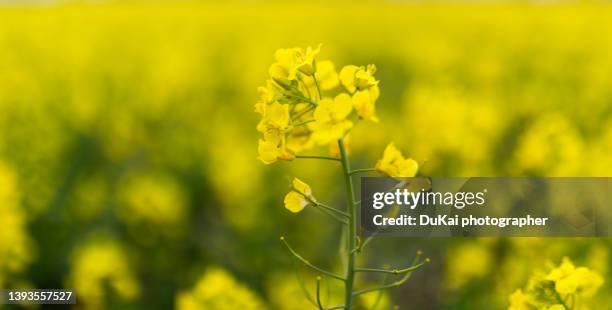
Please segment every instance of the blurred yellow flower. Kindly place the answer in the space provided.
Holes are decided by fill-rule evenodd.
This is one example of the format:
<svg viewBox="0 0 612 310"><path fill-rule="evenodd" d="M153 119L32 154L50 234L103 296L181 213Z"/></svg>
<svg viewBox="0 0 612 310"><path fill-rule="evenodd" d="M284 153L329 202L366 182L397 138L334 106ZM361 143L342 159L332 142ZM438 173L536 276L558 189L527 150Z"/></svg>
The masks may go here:
<svg viewBox="0 0 612 310"><path fill-rule="evenodd" d="M188 203L188 196L180 185L173 177L159 173L130 174L124 179L118 193L118 199L120 203L120 208L118 208L118 213L121 219L127 223L134 226L135 231L140 231L144 228L153 231L170 235L175 234L186 218Z"/></svg>
<svg viewBox="0 0 612 310"><path fill-rule="evenodd" d="M136 298L140 295L140 287L133 273L133 269L128 262L127 255L124 248L116 241L106 236L97 236L77 248L72 255L71 262L71 270L67 280L67 287L74 287L81 301L90 309L105 309L105 298L111 294L125 300L132 300Z"/></svg>
<svg viewBox="0 0 612 310"><path fill-rule="evenodd" d="M257 91L258 91L259 98L255 105L255 112L263 116L266 111L266 107L274 102L279 99L280 99L281 95L278 90L273 84L272 80L267 80L265 86L258 87Z"/></svg>
<svg viewBox="0 0 612 310"><path fill-rule="evenodd" d="M284 88L290 86L290 81L295 80L297 75L296 58L295 56L297 52L298 48L288 48L286 49L278 49L275 53L276 63L272 64L269 70L269 74L274 81Z"/></svg>
<svg viewBox="0 0 612 310"><path fill-rule="evenodd" d="M291 86L291 81L296 80L299 71L300 72L308 76L314 75L315 69L315 58L320 51L320 46L315 49L308 47L305 49L298 47L283 49L278 49L275 54L276 63L272 64L269 69L269 73L273 80L281 86L286 89Z"/></svg>
<svg viewBox="0 0 612 310"><path fill-rule="evenodd" d="M315 76L321 90L330 90L336 88L339 84L339 80L338 75L335 69L335 66L332 61L326 60L316 61L316 69ZM304 80L309 89L316 91L314 83L314 79L311 77L305 77Z"/></svg>
<svg viewBox="0 0 612 310"><path fill-rule="evenodd" d="M529 296L523 293L523 292L520 288L513 293L512 293L509 298L510 304L508 310L531 310L535 309L529 304Z"/></svg>
<svg viewBox="0 0 612 310"><path fill-rule="evenodd" d="M561 264L556 268L550 271L546 277L546 279L552 281L556 281L560 280L569 276L575 271L575 267L573 263L566 257L564 257Z"/></svg>
<svg viewBox="0 0 612 310"><path fill-rule="evenodd" d="M258 150L259 156L258 158L264 163L269 164L279 160L292 160L294 157L294 152L287 147L285 134L291 129L290 122L289 106L286 104L279 104L277 101L267 106L264 113L263 118L256 128L263 133L264 139L259 141Z"/></svg>
<svg viewBox="0 0 612 310"><path fill-rule="evenodd" d="M405 158L399 150L395 147L394 143L390 142L387 146L384 151L383 156L375 165L375 169L380 172L388 175L392 177L411 177L415 176L418 170L418 163L413 159L409 158Z"/></svg>
<svg viewBox="0 0 612 310"><path fill-rule="evenodd" d="M315 49L309 46L306 50L300 49L302 48L297 48L296 53L296 66L297 70L306 75L309 76L313 75L315 72L315 57L320 53L321 44Z"/></svg>
<svg viewBox="0 0 612 310"><path fill-rule="evenodd" d="M482 278L490 274L494 259L487 243L481 240L463 243L450 249L447 256L453 258L447 260L447 269L445 273L446 277L446 285L451 289L458 289L463 287L474 280Z"/></svg>
<svg viewBox="0 0 612 310"><path fill-rule="evenodd" d="M358 114L362 119L369 120L375 122L380 121L376 115L375 106L376 101L379 97L380 91L378 86L375 85L365 90L357 91L352 98L353 104Z"/></svg>
<svg viewBox="0 0 612 310"><path fill-rule="evenodd" d="M379 81L376 80L373 75L376 70L376 65L371 64L366 67L360 67L352 65L345 66L341 71L339 77L342 84L348 92L353 93L357 90L364 90L373 86L377 85Z"/></svg>
<svg viewBox="0 0 612 310"><path fill-rule="evenodd" d="M329 98L323 98L315 110L314 115L315 122L312 127L314 131L313 134L313 139L320 144L326 144L331 141L336 140L342 137L348 129L352 128L353 124L351 121L346 119L352 111L351 97L347 94L343 93L336 96L333 100Z"/></svg>
<svg viewBox="0 0 612 310"><path fill-rule="evenodd" d="M293 183L292 181L293 190L288 193L284 199L285 208L294 213L297 213L301 211L313 201L315 200L312 196L312 191L309 185L297 178L294 178Z"/></svg>
<svg viewBox="0 0 612 310"><path fill-rule="evenodd" d="M283 134L289 129L290 121L289 106L286 104L279 104L278 102L274 102L267 107L264 112L262 120L258 126L258 129L263 133L266 140L276 140L279 136Z"/></svg>
<svg viewBox="0 0 612 310"><path fill-rule="evenodd" d="M576 268L570 260L565 256L560 266L552 270L546 277L546 279L555 282L555 289L561 294L571 294L578 293L583 296L588 297L593 296L603 284L604 280L599 274L585 267L580 267Z"/></svg>
<svg viewBox="0 0 612 310"><path fill-rule="evenodd" d="M514 153L514 160L517 168L528 173L537 173L550 176L562 176L577 175L583 172L584 157L585 151L584 142L574 124L568 121L567 117L556 113L548 113L541 116L532 123L519 138Z"/></svg>
<svg viewBox="0 0 612 310"><path fill-rule="evenodd" d="M266 285L267 298L272 309L294 310L313 309L313 306L308 299L304 298L304 292L299 281L296 281L296 273L289 271L290 272L274 271L268 278L267 276ZM314 280L309 278L310 279L301 279L305 282Z"/></svg>
<svg viewBox="0 0 612 310"><path fill-rule="evenodd" d="M525 294L522 290L518 290L510 296L510 310L517 309L521 309L530 310L534 309L551 310L563 310L568 309L564 302L571 301L569 309L585 309L583 300L577 298L582 297L592 297L603 284L603 277L597 273L585 267L575 267L569 258L564 257L560 265L552 269L546 274L536 271L529 281L527 287Z"/></svg>
<svg viewBox="0 0 612 310"><path fill-rule="evenodd" d="M258 152L259 154L258 159L266 164L270 164L275 162L278 160L291 160L295 158L294 153L290 149L280 146L276 143L259 139ZM280 139L284 140L284 136Z"/></svg>
<svg viewBox="0 0 612 310"><path fill-rule="evenodd" d="M180 292L176 297L176 309L181 310L205 310L228 309L261 310L267 308L260 298L246 286L240 283L235 279L226 271L217 267L212 267L200 278L193 288L187 291Z"/></svg>
<svg viewBox="0 0 612 310"><path fill-rule="evenodd" d="M27 231L27 222L26 213L22 208L20 201L20 196L17 179L17 175L12 168L0 161L0 280L2 279L5 272L8 274L20 272L33 260L31 241Z"/></svg>
<svg viewBox="0 0 612 310"><path fill-rule="evenodd" d="M301 151L310 149L315 146L315 143L311 136L311 129L307 126L299 126L293 128L291 132L286 139L286 148L291 152L296 154Z"/></svg>

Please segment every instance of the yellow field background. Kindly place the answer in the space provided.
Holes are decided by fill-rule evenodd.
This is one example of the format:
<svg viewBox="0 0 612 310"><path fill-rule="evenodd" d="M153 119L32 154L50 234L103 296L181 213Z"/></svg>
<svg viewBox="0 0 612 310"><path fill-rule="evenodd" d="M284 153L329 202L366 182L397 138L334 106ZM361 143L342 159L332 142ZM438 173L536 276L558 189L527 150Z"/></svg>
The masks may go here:
<svg viewBox="0 0 612 310"><path fill-rule="evenodd" d="M388 141L393 141L408 155L426 163L421 174L436 176L611 176L612 166L612 6L599 3L571 4L437 4L366 1L362 2L290 2L71 4L44 6L8 6L0 8L0 287L75 288L82 309L196 308L193 300L200 300L202 309L314 309L303 297L293 262L277 238L285 234L307 258L331 269L339 268L337 249L338 227L315 211L292 215L283 208L282 199L294 175L308 181L321 198L340 204L344 194L333 190L341 181L339 172L326 162L298 161L267 166L258 161L255 104L258 86L263 85L276 48L323 44L320 58L333 60L338 66L376 64L382 94L377 104L379 124L359 124L351 135L351 153L355 167L372 167ZM433 262L415 274L409 284L385 294L382 302L405 309L506 309L510 293L524 286L530 275L565 256L602 274L607 281L596 296L588 300L592 310L610 308L611 239L549 239L519 238L442 240L376 239L364 263L405 265L418 248L426 252ZM298 275L313 294L312 274L298 267ZM330 286L329 299L334 300L337 288ZM377 278L365 278L362 283L376 283ZM327 148L312 151L326 155Z"/></svg>

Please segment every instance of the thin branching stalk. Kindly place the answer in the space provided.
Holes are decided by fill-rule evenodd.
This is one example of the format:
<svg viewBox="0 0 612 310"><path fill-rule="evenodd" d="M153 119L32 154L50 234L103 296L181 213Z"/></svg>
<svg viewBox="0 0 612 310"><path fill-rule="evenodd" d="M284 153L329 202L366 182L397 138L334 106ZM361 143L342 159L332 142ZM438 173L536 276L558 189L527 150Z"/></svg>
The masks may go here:
<svg viewBox="0 0 612 310"><path fill-rule="evenodd" d="M315 106L312 105L305 108L296 114L292 119L292 121L298 120L300 117L309 112L315 109Z"/></svg>
<svg viewBox="0 0 612 310"><path fill-rule="evenodd" d="M374 168L367 168L365 169L358 169L350 171L349 175L351 175L351 176L355 174L371 172L375 172L378 171Z"/></svg>
<svg viewBox="0 0 612 310"><path fill-rule="evenodd" d="M294 157L297 159L319 159L337 161L341 161L340 159L335 157L321 156L312 156L302 155L298 155Z"/></svg>
<svg viewBox="0 0 612 310"><path fill-rule="evenodd" d="M425 261L415 265L402 269L396 269L388 270L390 269L370 268L355 268L356 273L357 272L366 272L385 273L397 275L402 274L409 272L411 272L419 268L426 263Z"/></svg>
<svg viewBox="0 0 612 310"><path fill-rule="evenodd" d="M399 280L396 281L388 284L384 284L380 286L376 287L369 288L361 290L355 291L351 295L356 296L372 292L388 289L393 288L399 286L403 284L408 280L409 280L413 272L414 271L409 271ZM419 251L415 257L413 261L412 265L415 265L420 260L421 252ZM419 263L419 267L423 265L425 263L429 261L427 258L425 261L420 264Z"/></svg>
<svg viewBox="0 0 612 310"><path fill-rule="evenodd" d="M342 277L331 272L324 270L323 269L312 264L307 260L305 259L296 252L293 249L288 243L283 236L280 239L286 246L293 256L297 258L299 260L305 265L314 270L330 277L341 281L345 281L346 280Z"/></svg>
<svg viewBox="0 0 612 310"><path fill-rule="evenodd" d="M324 308L322 305L320 297L320 287L321 277L317 277L316 280L316 298L317 304L319 308L319 310L323 310Z"/></svg>
<svg viewBox="0 0 612 310"><path fill-rule="evenodd" d="M315 120L307 120L309 121L304 121L297 124L293 125L293 127L297 127L307 125L307 124L315 122Z"/></svg>

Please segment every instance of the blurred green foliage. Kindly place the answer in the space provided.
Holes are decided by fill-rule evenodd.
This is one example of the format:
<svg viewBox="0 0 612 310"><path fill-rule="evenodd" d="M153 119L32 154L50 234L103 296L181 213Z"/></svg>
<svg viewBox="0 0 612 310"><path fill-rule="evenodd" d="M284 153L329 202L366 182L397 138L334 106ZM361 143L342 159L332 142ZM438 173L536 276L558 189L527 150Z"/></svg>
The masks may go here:
<svg viewBox="0 0 612 310"><path fill-rule="evenodd" d="M350 143L355 167L370 167L390 139L417 160L427 160L423 174L444 176L473 175L608 176L612 171L612 47L611 6L603 4L564 5L512 4L406 4L379 2L333 4L255 3L223 4L79 4L45 7L0 8L0 287L76 288L83 308L191 308L198 298L210 308L246 308L245 300L254 308L307 309L290 258L277 239L283 233L311 260L337 269L337 226L312 210L293 217L281 205L293 175L309 181L321 199L341 204L343 193L330 190L342 180L329 163L298 162L265 166L256 160L257 118L252 107L276 48L323 44L323 57L344 64L376 64L382 92L376 107L382 122L354 129ZM415 275L410 284L385 295L382 304L421 309L497 309L507 307L509 294L524 284L533 271L566 255L610 279L610 239L551 239L545 238L444 240L382 239L373 241L369 264L405 265L417 248L426 251L433 263ZM610 308L611 285L608 280L593 301L601 309ZM219 287L244 297L217 299ZM300 269L301 278L314 276Z"/></svg>

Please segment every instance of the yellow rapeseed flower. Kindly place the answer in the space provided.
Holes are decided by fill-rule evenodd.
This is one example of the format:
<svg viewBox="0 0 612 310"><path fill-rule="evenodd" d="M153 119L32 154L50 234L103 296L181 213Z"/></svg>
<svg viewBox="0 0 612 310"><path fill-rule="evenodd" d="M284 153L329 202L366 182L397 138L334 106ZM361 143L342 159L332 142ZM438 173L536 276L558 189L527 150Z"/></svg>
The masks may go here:
<svg viewBox="0 0 612 310"><path fill-rule="evenodd" d="M287 137L286 144L286 148L290 150L295 153L298 153L304 150L311 149L315 144L311 137L311 133L310 129L306 126L298 126L300 127L295 127Z"/></svg>
<svg viewBox="0 0 612 310"><path fill-rule="evenodd" d="M95 235L85 243L77 247L71 257L71 269L67 279L67 285L74 287L78 295L84 303L84 309L103 309L109 307L105 303L108 296L126 301L134 300L140 296L140 286L134 273L134 268L129 262L127 249L116 240L104 235Z"/></svg>
<svg viewBox="0 0 612 310"><path fill-rule="evenodd" d="M345 66L341 71L339 77L342 84L348 92L353 93L357 90L364 90L369 88L378 84L379 81L376 80L373 75L376 70L376 65L371 64L366 67L360 67L352 65Z"/></svg>
<svg viewBox="0 0 612 310"><path fill-rule="evenodd" d="M286 195L284 199L285 208L294 213L297 213L301 211L313 201L315 200L312 196L312 191L309 185L302 181L295 177L292 183L294 189Z"/></svg>
<svg viewBox="0 0 612 310"><path fill-rule="evenodd" d="M273 84L272 80L266 80L266 86L258 87L257 91L258 91L259 98L255 105L255 112L263 116L265 114L266 108L269 104L271 104L279 99L280 99L281 95L278 90Z"/></svg>
<svg viewBox="0 0 612 310"><path fill-rule="evenodd" d="M553 281L555 282L560 280L569 276L575 271L575 267L573 263L566 257L564 257L561 264L560 263L559 267L552 269L545 278L547 280Z"/></svg>
<svg viewBox="0 0 612 310"><path fill-rule="evenodd" d="M176 305L175 308L179 310L202 310L225 309L237 309L252 310L267 309L267 307L260 297L247 286L240 282L224 269L217 267L210 267L191 289L179 292L176 297L175 301Z"/></svg>
<svg viewBox="0 0 612 310"><path fill-rule="evenodd" d="M327 60L317 62L316 67L316 71L315 75L319 83L322 90L330 90L337 87L339 83L338 75L336 71L335 66L332 61Z"/></svg>
<svg viewBox="0 0 612 310"><path fill-rule="evenodd" d="M298 47L283 49L278 49L275 53L276 62L269 67L269 73L274 81L284 88L290 87L292 81L296 80L299 72L308 76L314 75L315 69L315 58L320 51L320 46L315 49L308 47L305 49Z"/></svg>
<svg viewBox="0 0 612 310"><path fill-rule="evenodd" d="M287 148L285 134L291 129L290 120L289 106L285 104L279 104L278 101L266 106L265 112L261 121L256 128L263 133L264 139L259 141L258 149L259 159L264 163L269 164L279 160L291 160L295 158L293 151Z"/></svg>
<svg viewBox="0 0 612 310"><path fill-rule="evenodd" d="M281 86L285 87L289 85L291 80L295 80L297 76L296 55L299 48L289 48L285 49L279 49L275 52L275 56L276 62L271 65L269 69L269 74L275 82L276 82Z"/></svg>
<svg viewBox="0 0 612 310"><path fill-rule="evenodd" d="M336 96L333 100L329 98L323 98L315 110L314 115L315 122L312 127L314 131L313 134L313 139L320 144L326 144L331 141L336 140L342 137L348 129L352 128L353 124L351 121L346 119L352 111L351 97L347 94L343 93Z"/></svg>
<svg viewBox="0 0 612 310"><path fill-rule="evenodd" d="M335 65L331 61L327 60L320 61L316 61L316 73L312 76L302 76L301 79L304 82L299 85L300 91L304 94L309 97L313 97L318 96L319 91L327 91L331 90L335 88L339 85L339 80L338 75L335 69ZM317 89L314 78L316 78L318 85L319 89Z"/></svg>
<svg viewBox="0 0 612 310"><path fill-rule="evenodd" d="M510 303L509 310L533 310L537 309L544 310L561 310L568 309L562 304L558 304L563 300L576 300L577 297L592 297L603 284L604 280L599 274L585 267L576 267L569 258L564 257L561 264L551 270L547 274L536 272L529 281L526 294L521 290L515 291L510 297Z"/></svg>
<svg viewBox="0 0 612 310"><path fill-rule="evenodd" d="M510 304L508 310L531 310L534 308L530 305L529 300L529 296L526 294L520 289L519 289L512 293L509 298Z"/></svg>
<svg viewBox="0 0 612 310"><path fill-rule="evenodd" d="M418 170L418 163L413 159L409 158L405 158L399 150L395 146L391 141L387 146L383 153L383 157L376 163L375 168L378 171L386 174L392 177L411 177L415 176Z"/></svg>
<svg viewBox="0 0 612 310"><path fill-rule="evenodd" d="M296 69L302 73L309 76L313 75L315 72L315 57L320 53L321 44L315 49L309 46L306 50L299 48L296 49L295 59L296 65Z"/></svg>
<svg viewBox="0 0 612 310"><path fill-rule="evenodd" d="M290 123L290 119L289 106L285 104L280 104L277 102L275 102L269 105L268 105L263 116L261 124L261 127L257 128L264 133L266 140L271 140L265 135L273 135L276 137L281 134L287 131L289 127Z"/></svg>
<svg viewBox="0 0 612 310"><path fill-rule="evenodd" d="M270 164L275 162L278 160L292 160L296 157L293 151L285 147L281 143L280 147L277 143L260 139L258 146L258 159L266 164Z"/></svg>
<svg viewBox="0 0 612 310"><path fill-rule="evenodd" d="M593 296L603 284L604 280L599 274L585 267L580 267L576 268L570 260L566 256L559 267L552 270L546 277L546 279L555 282L555 290L561 294L569 294L578 293L583 296L588 297Z"/></svg>
<svg viewBox="0 0 612 310"><path fill-rule="evenodd" d="M375 107L376 100L378 99L380 93L379 86L375 85L365 90L358 91L353 95L352 99L353 105L358 114L362 119L369 120L375 122L379 121L378 117L376 116Z"/></svg>

